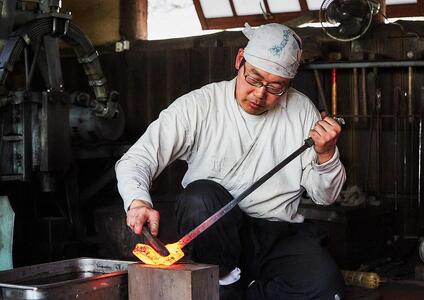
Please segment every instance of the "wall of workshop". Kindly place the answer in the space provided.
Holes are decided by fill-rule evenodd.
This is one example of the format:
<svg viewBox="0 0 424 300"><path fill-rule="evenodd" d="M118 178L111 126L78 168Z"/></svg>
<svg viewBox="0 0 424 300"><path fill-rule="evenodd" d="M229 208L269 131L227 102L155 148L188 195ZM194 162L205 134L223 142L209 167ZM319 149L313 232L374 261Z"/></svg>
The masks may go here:
<svg viewBox="0 0 424 300"><path fill-rule="evenodd" d="M120 1L108 0L87 0L83 1L65 0L63 4L62 12L71 12L72 16L72 21L79 26L82 31L86 34L93 44L100 45L120 40L119 25L120 27Z"/></svg>
<svg viewBox="0 0 424 300"><path fill-rule="evenodd" d="M374 99L366 89L367 115L354 115L354 100L353 69L338 69L337 89L338 93L338 114L346 119L347 123L338 143L342 159L347 171L347 187L357 186L372 199L371 204L377 207L376 211L392 211L396 218L392 231L400 235L421 234L422 228L420 221L421 208L418 203L418 163L419 159L418 138L421 117L420 113L421 89L424 83L422 68L413 68L413 115L408 115L407 101L402 97L398 106L394 104L394 90L404 92L408 90L408 68L367 68L365 74L376 73L376 88L381 89L382 96L381 109L377 111ZM159 113L178 97L210 82L229 79L235 76L234 61L237 51L246 41L241 32L224 32L213 35L162 41L136 41L127 52L115 53L112 47L104 46L98 48L105 74L111 87L120 92L121 103L127 119L126 131L120 142L131 144L142 134L150 123L158 117ZM359 40L349 43L342 43L326 38L319 29L298 29L304 41L304 59L306 63L317 61L328 62L330 53L339 52L343 61L362 59L366 61L407 59L409 50L413 52L413 59L422 59L424 46L422 39L406 32L422 32L423 23L417 22L403 23L404 31L397 25L378 25ZM180 190L180 183L186 165L176 162L155 181L152 191L158 198L162 208L172 216L173 204L166 192ZM66 70L65 78L68 90L88 89L82 71L71 55L63 58ZM301 69L294 83L294 87L305 93L320 107L313 71ZM327 106L331 108L330 97L330 70L321 70L320 74L327 99ZM165 227L165 242L174 240L175 229L171 221ZM362 87L357 86L358 94L362 94Z"/></svg>

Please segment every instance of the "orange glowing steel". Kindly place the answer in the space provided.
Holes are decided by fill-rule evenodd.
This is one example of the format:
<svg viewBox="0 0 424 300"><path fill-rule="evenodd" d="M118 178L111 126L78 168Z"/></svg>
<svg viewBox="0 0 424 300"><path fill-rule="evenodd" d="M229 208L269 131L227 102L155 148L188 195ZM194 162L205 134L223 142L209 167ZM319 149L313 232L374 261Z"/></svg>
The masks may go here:
<svg viewBox="0 0 424 300"><path fill-rule="evenodd" d="M167 256L162 256L158 253L151 247L147 245L139 243L136 245L132 253L143 262L149 265L162 265L169 266L173 264L179 260L184 256L184 252L181 250L183 246L180 242L177 242L172 244L168 244L165 246L168 250L170 254Z"/></svg>

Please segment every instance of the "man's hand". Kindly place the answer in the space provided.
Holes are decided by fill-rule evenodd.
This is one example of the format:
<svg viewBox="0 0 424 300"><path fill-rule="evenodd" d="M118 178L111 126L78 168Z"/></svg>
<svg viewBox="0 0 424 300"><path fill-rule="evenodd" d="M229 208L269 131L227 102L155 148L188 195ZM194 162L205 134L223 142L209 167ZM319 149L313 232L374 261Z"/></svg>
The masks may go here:
<svg viewBox="0 0 424 300"><path fill-rule="evenodd" d="M148 202L140 199L135 199L131 204L127 213L127 224L135 234L140 235L143 227L145 223L147 223L153 236L157 236L159 228L160 215L158 211L154 210Z"/></svg>
<svg viewBox="0 0 424 300"><path fill-rule="evenodd" d="M318 121L310 132L310 135L314 142L314 148L318 156L318 160L319 164L323 164L332 158L336 150L336 145L338 137L341 132L341 126L337 121L332 118L328 116L326 112L321 113L322 120Z"/></svg>

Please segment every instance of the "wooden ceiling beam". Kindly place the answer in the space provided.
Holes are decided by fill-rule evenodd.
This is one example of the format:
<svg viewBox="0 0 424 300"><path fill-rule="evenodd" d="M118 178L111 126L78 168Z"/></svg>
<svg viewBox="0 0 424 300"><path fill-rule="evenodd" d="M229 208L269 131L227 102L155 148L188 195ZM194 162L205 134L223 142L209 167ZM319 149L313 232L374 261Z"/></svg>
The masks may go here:
<svg viewBox="0 0 424 300"><path fill-rule="evenodd" d="M201 6L200 0L193 0L196 12L200 22L201 26L201 27L203 30L208 29L207 22L207 20L204 15L203 10Z"/></svg>
<svg viewBox="0 0 424 300"><path fill-rule="evenodd" d="M264 0L265 7L264 8L267 12L272 14L272 18L267 19L262 15L256 15L238 16L236 12L233 0L228 0L233 14L233 17L205 18L201 7L200 0L194 0L195 7L202 27L202 29L222 29L244 27L244 23L248 22L252 26L258 26L263 24L272 22L283 23L289 23L295 19L295 24L302 22L302 16L306 14L305 20L318 21L319 17L319 10L310 11L305 0L299 0L301 11L296 12L276 13L270 12L268 0ZM382 0L383 15L385 9L386 17L399 17L422 16L424 15L424 0L417 0L417 4L408 4L386 5L385 0Z"/></svg>
<svg viewBox="0 0 424 300"><path fill-rule="evenodd" d="M307 12L309 11L308 4L307 6L307 1L305 0L299 0L299 3L302 11Z"/></svg>
<svg viewBox="0 0 424 300"><path fill-rule="evenodd" d="M386 17L407 17L418 16L423 15L423 1L417 2L417 4L392 5L386 5Z"/></svg>

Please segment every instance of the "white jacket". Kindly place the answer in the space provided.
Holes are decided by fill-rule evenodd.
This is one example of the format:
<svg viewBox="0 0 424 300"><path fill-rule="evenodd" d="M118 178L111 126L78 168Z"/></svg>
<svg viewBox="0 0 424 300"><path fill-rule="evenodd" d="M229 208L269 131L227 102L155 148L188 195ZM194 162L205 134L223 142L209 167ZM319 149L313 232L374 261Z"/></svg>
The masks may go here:
<svg viewBox="0 0 424 300"><path fill-rule="evenodd" d="M309 135L309 131L319 119L319 113L309 98L292 88L282 96L278 105L272 110L258 116L245 113L238 104L235 98L235 78L233 80L210 84L182 96L161 112L158 119L152 123L141 137L115 165L119 191L124 201L124 206L126 210L134 199L143 199L151 202L149 191L152 182L168 164L177 159L185 160L188 164L188 169L182 181L183 188L197 179L210 179L223 185L232 195L236 197L300 146ZM317 156L313 148L309 148L301 155L277 173L255 191L239 203L239 207L250 216L272 220L283 220L291 222L303 222L303 217L297 213L301 195L305 188L315 203L325 205L333 203L339 195L346 176L337 151L332 159L321 165L316 164Z"/></svg>

